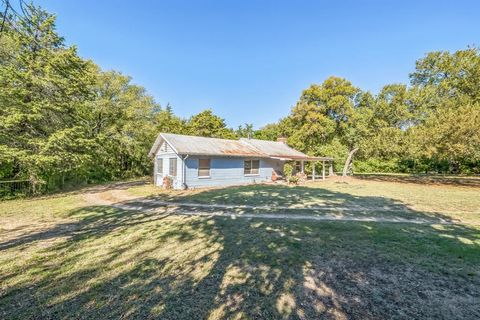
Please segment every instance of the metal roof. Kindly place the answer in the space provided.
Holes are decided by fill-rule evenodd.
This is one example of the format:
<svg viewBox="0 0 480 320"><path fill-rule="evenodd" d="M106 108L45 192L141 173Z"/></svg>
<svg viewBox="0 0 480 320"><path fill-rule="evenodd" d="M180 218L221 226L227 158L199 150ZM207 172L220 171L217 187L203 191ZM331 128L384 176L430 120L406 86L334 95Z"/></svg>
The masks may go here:
<svg viewBox="0 0 480 320"><path fill-rule="evenodd" d="M305 154L294 149L282 142L271 141L252 139L247 139L243 138L239 140L233 140L184 135L165 133L160 133L150 151L148 156L154 156L161 144L166 141L178 155L196 155L219 156L246 157L273 158L288 160L331 160L331 158L320 158L310 157Z"/></svg>
<svg viewBox="0 0 480 320"><path fill-rule="evenodd" d="M254 139L249 139L241 138L240 141L252 146L266 154L270 157L280 157L284 158L301 157L308 157L307 155L290 147L286 144L282 142L271 141Z"/></svg>
<svg viewBox="0 0 480 320"><path fill-rule="evenodd" d="M160 133L154 145L150 151L151 156L156 153L162 142L166 141L178 155L198 155L221 156L243 156L266 157L269 156L254 147L237 140L233 140L184 135L164 133Z"/></svg>

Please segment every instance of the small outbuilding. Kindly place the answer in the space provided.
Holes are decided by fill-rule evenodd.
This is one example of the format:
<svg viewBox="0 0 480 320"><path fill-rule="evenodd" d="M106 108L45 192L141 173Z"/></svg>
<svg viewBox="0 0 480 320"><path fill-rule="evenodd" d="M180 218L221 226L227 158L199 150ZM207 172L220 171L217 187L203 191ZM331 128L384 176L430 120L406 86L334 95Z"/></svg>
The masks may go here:
<svg viewBox="0 0 480 320"><path fill-rule="evenodd" d="M174 189L199 188L203 187L222 186L267 182L282 176L284 164L288 161L295 161L297 170L304 172L304 161L320 161L324 164L321 178L325 179L325 162L331 162L333 158L321 157L311 157L288 146L284 138L277 141L269 141L243 138L238 140L233 140L164 133L160 133L150 151L148 155L154 159L154 184L162 187L168 180ZM312 179L316 178L315 170L313 170Z"/></svg>

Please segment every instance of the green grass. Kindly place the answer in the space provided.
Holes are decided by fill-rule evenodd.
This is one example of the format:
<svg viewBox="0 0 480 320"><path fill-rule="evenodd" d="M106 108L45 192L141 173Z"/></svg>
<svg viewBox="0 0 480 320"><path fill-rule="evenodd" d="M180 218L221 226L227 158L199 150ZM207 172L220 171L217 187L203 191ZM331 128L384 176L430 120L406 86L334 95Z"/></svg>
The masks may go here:
<svg viewBox="0 0 480 320"><path fill-rule="evenodd" d="M472 319L480 317L480 227L471 225L431 225L343 222L313 222L173 216L160 212L126 212L103 206L87 206L79 193L61 197L0 203L0 319L68 318L115 319L121 318L202 319L248 318L265 319L300 318L310 319L325 318L345 319L392 318L441 318ZM330 192L348 193L361 198L372 186L349 186L332 184ZM382 192L400 192L396 197L407 197L409 193L378 185ZM184 195L202 197L203 192L222 192L222 190L208 190ZM147 194L147 187L135 187L131 192ZM311 193L318 197L314 190L325 188L318 184ZM280 196L271 201L286 201Z"/></svg>
<svg viewBox="0 0 480 320"><path fill-rule="evenodd" d="M347 208L339 213L344 215L415 218L434 218L452 219L472 224L480 224L480 188L445 185L427 185L407 183L399 183L383 181L373 181L355 179L333 180L300 186L270 185L257 185L188 191L172 191L168 192L150 185L136 187L129 189L130 193L140 196L155 197L164 200L205 204L219 204L305 208L319 207L326 206L330 208ZM296 209L287 213L314 214L320 215L326 212L304 211ZM348 208L367 209L354 211Z"/></svg>

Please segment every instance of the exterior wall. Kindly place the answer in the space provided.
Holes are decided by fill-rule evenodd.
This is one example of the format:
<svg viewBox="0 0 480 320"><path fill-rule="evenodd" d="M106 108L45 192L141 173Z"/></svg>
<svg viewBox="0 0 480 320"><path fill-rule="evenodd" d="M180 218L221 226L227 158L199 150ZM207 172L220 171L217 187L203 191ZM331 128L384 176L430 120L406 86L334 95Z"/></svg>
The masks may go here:
<svg viewBox="0 0 480 320"><path fill-rule="evenodd" d="M177 175L173 182L173 187L176 189L182 189L183 165L183 161L173 150L168 144L164 142L160 147L157 152L155 156L154 169L154 182L156 186L162 186L164 177L169 175L170 166L170 158L177 158ZM163 170L162 174L158 173L158 161L162 161L163 165Z"/></svg>
<svg viewBox="0 0 480 320"><path fill-rule="evenodd" d="M253 160L260 160L259 165L259 174L255 175L244 175L244 160L251 159L249 158L219 157L204 157L190 156L185 160L186 168L186 184L188 188L193 188L234 185L265 182L266 181L271 181L272 173L272 169L278 165L279 160L250 158ZM198 169L199 159L211 159L210 170L210 177L198 177Z"/></svg>
<svg viewBox="0 0 480 320"><path fill-rule="evenodd" d="M154 181L155 185L161 187L163 184L163 178L169 175L170 158L177 158L177 175L173 182L174 189L183 189L183 174L186 177L185 182L187 188L196 188L235 185L257 183L271 181L272 174L272 170L282 173L284 161L269 159L230 157L216 157L190 156L186 158L184 167L183 157L176 154L175 152L167 143L163 142L155 155L154 168ZM253 175L244 175L244 160L259 160L259 174ZM210 170L210 177L198 177L198 171L199 159L211 159ZM158 174L158 161L162 161L163 165L163 172Z"/></svg>

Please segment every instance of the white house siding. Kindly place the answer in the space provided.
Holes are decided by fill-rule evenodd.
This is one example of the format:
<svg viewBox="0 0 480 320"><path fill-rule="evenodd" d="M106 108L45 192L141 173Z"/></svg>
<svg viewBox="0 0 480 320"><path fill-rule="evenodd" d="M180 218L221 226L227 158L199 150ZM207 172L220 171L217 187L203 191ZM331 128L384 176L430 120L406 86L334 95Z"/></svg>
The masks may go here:
<svg viewBox="0 0 480 320"><path fill-rule="evenodd" d="M175 179L174 177L173 184L174 189L181 189L182 185L183 169L182 160L173 150L167 143L163 142L163 143L156 153L154 165L154 181L156 186L162 186L164 177L169 175L170 165L169 158L177 158L177 175ZM158 175L157 171L158 160L161 160L163 164L163 173Z"/></svg>
<svg viewBox="0 0 480 320"><path fill-rule="evenodd" d="M272 173L272 169L278 165L279 165L278 161L271 159L224 157L191 156L186 159L186 184L188 188L194 188L216 186L223 186L244 184L257 183L271 181ZM259 175L244 175L244 160L260 160L259 165ZM206 178L198 176L198 159L211 159L210 177Z"/></svg>

